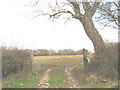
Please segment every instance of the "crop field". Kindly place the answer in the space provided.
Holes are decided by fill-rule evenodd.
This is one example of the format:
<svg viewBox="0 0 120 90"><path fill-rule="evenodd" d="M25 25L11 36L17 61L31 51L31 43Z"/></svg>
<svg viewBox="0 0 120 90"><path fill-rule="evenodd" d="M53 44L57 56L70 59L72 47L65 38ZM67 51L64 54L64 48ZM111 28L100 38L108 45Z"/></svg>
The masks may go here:
<svg viewBox="0 0 120 90"><path fill-rule="evenodd" d="M82 56L83 55L75 55L71 56L38 56L34 57L34 59L33 63L37 63L47 65L47 64L50 65L65 66L69 66L80 65L84 64L83 63L82 59L83 61Z"/></svg>

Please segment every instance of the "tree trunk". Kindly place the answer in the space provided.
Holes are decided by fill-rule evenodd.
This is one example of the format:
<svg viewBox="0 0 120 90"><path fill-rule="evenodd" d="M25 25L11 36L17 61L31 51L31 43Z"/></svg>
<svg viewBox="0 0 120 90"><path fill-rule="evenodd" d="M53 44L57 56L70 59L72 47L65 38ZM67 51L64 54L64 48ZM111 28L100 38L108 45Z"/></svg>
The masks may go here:
<svg viewBox="0 0 120 90"><path fill-rule="evenodd" d="M87 16L85 16L82 20L83 26L87 35L90 39L92 42L94 46L95 54L95 60L101 60L105 59L104 56L105 46L104 42L102 38L96 29L94 25L91 17Z"/></svg>

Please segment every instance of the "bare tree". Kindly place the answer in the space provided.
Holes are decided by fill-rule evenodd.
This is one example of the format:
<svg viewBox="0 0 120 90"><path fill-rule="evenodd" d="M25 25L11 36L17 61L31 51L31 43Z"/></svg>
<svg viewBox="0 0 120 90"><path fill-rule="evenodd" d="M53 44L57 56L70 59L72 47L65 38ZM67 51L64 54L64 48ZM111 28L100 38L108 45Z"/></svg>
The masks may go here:
<svg viewBox="0 0 120 90"><path fill-rule="evenodd" d="M114 1L112 2L102 2L99 6L96 17L95 18L97 22L100 21L98 22L104 26L104 27L107 26L111 27L111 26L115 28L119 28L120 26L120 22L119 24L120 18L120 1L119 4L116 0L116 2Z"/></svg>
<svg viewBox="0 0 120 90"><path fill-rule="evenodd" d="M93 16L95 14L99 7L101 2L101 0L67 0L62 3L60 3L56 1L53 7L50 3L49 6L50 11L48 12L43 11L45 10L37 10L37 14L38 13L40 14L36 16L43 15L48 15L50 19L57 19L61 16L65 15L68 16L67 20L70 19L70 18L79 20L83 25L85 31L87 35L90 39L92 42L94 46L95 54L95 60L99 61L103 60L104 62L105 58L105 55L104 55L106 47L105 48L105 44L101 36L97 30L94 25ZM39 0L33 5L38 6L39 4ZM113 18L110 19L114 19L116 22L116 18L111 17ZM102 8L106 13L106 9L105 11L103 7ZM99 12L102 12L100 8ZM115 15L114 17L116 17Z"/></svg>

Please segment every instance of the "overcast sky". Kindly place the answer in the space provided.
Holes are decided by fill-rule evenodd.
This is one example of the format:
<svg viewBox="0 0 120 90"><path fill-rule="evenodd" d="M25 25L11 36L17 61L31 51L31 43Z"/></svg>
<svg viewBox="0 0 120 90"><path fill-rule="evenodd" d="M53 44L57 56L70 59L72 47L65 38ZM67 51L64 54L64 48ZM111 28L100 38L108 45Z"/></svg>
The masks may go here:
<svg viewBox="0 0 120 90"><path fill-rule="evenodd" d="M87 36L86 35L83 28L82 24L77 20L70 21L65 24L64 25L64 21L61 19L57 21L53 22L49 21L48 18L41 16L43 17L38 17L34 19L30 19L29 17L30 13L29 12L29 8L26 8L23 3L28 3L29 0L0 0L0 40L0 44L6 45L9 46L17 46L20 48L24 48L37 49L41 48L50 49L56 49L54 50L69 48L77 50L80 49L85 48L93 51L93 46L91 42ZM104 30L99 28L99 33L102 35L103 39L111 42L112 41L116 42L118 39L118 35L117 30L115 30L112 28L104 28Z"/></svg>

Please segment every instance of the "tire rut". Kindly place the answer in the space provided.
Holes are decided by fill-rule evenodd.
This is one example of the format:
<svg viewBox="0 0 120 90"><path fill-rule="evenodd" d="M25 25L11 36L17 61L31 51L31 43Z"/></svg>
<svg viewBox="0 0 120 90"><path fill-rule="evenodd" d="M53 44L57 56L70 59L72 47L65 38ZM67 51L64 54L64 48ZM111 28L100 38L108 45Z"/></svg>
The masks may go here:
<svg viewBox="0 0 120 90"><path fill-rule="evenodd" d="M69 84L69 88L80 88L79 83L75 80L71 74L71 71L74 67L70 68L65 68L65 71L67 76L68 82L67 83Z"/></svg>
<svg viewBox="0 0 120 90"><path fill-rule="evenodd" d="M38 86L40 88L48 88L50 86L48 82L49 78L49 74L52 69L48 69L45 73L42 78L43 79L39 81Z"/></svg>
<svg viewBox="0 0 120 90"><path fill-rule="evenodd" d="M77 83L77 79L76 81L72 75L71 71L73 70L75 66L71 68L66 67L64 70L66 74L67 82L68 86L66 87L71 88L82 88L78 82ZM39 80L38 87L41 88L50 88L50 84L48 82L50 76L49 72L50 74L50 71L54 68L51 68L47 70L43 76L41 80Z"/></svg>

